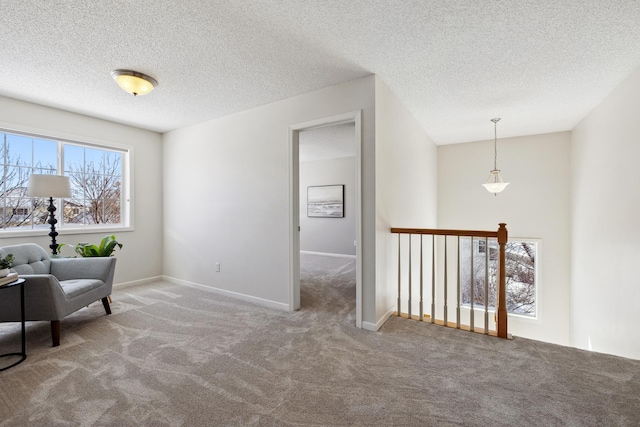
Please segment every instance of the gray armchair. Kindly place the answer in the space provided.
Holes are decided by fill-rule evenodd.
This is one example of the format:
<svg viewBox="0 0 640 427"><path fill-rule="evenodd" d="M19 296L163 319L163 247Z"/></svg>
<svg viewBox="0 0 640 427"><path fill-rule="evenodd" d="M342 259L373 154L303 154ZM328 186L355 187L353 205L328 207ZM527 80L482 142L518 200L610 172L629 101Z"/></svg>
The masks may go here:
<svg viewBox="0 0 640 427"><path fill-rule="evenodd" d="M5 256L11 252L15 257L11 271L17 273L26 280L24 285L25 297L25 316L27 321L50 321L53 347L60 345L60 320L72 313L98 300L102 300L106 313L111 314L108 296L111 294L116 262L116 258L50 258L46 251L37 245L29 244L0 247L0 255ZM20 294L17 286L4 291L0 301L0 322L20 321Z"/></svg>

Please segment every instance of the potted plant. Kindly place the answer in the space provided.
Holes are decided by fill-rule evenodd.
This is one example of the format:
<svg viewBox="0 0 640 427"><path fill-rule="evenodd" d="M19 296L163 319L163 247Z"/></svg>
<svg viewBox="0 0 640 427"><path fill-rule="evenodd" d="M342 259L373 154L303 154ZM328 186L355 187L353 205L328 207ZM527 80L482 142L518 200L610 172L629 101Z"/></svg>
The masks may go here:
<svg viewBox="0 0 640 427"><path fill-rule="evenodd" d="M4 257L0 256L0 278L5 277L10 273L10 269L14 260L14 255L10 253Z"/></svg>
<svg viewBox="0 0 640 427"><path fill-rule="evenodd" d="M120 250L124 245L116 241L115 235L106 235L98 245L86 243L79 243L76 245L64 244L60 244L59 247L68 246L74 249L76 253L82 257L111 257L117 246Z"/></svg>

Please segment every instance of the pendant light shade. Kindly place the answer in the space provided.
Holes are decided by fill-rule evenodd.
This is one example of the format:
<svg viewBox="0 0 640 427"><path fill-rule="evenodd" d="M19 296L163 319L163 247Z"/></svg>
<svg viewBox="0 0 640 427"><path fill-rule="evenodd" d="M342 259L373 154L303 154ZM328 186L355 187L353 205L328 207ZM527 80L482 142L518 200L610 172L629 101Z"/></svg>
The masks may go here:
<svg viewBox="0 0 640 427"><path fill-rule="evenodd" d="M486 182L483 186L491 193L499 193L504 190L510 183L505 183L500 175L500 170L492 170Z"/></svg>
<svg viewBox="0 0 640 427"><path fill-rule="evenodd" d="M118 69L111 72L112 76L118 85L125 91L134 95L134 96L147 94L152 91L157 84L157 81L151 77L141 73L129 70Z"/></svg>
<svg viewBox="0 0 640 427"><path fill-rule="evenodd" d="M501 118L495 118L490 120L494 123L494 168L490 172L490 174L486 182L483 186L491 193L496 195L504 190L509 184L508 182L504 182L500 174L500 170L497 169L497 123Z"/></svg>

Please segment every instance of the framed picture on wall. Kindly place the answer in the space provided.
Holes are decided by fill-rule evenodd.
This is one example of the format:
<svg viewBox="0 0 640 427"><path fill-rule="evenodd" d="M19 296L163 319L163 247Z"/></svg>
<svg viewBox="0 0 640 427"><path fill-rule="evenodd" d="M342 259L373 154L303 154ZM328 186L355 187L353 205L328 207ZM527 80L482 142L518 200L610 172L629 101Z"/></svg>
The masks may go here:
<svg viewBox="0 0 640 427"><path fill-rule="evenodd" d="M307 187L307 216L311 218L313 217L330 218L340 218L344 217L344 185L327 185L323 186L311 186Z"/></svg>

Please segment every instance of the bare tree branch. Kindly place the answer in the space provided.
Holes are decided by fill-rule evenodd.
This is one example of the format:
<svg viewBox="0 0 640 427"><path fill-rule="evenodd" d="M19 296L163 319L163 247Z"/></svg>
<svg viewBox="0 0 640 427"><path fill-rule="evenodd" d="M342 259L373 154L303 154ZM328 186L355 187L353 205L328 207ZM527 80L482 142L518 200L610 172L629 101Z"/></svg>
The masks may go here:
<svg viewBox="0 0 640 427"><path fill-rule="evenodd" d="M535 314L535 246L526 242L509 242L506 247L506 295L508 312L522 314ZM464 239L462 252L461 265L462 303L471 304L471 260L473 256L473 302L475 306L485 306L485 268L488 268L489 281L487 285L489 308L495 309L497 290L497 242L489 241L489 248L485 247L484 242L475 240L473 250L471 246L471 239ZM486 266L486 253L489 249L489 265Z"/></svg>
<svg viewBox="0 0 640 427"><path fill-rule="evenodd" d="M93 161L84 165L78 164L67 164L71 181L72 191L72 201L68 205L69 209L65 209L65 221L71 223L98 224L109 224L120 223L121 177L121 154L113 152L106 152L97 165Z"/></svg>

